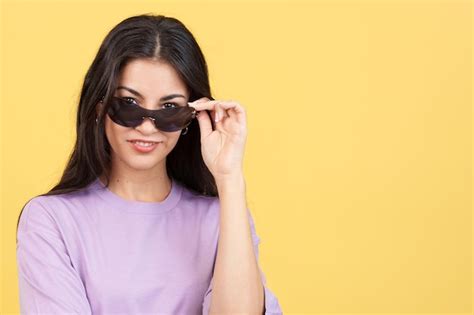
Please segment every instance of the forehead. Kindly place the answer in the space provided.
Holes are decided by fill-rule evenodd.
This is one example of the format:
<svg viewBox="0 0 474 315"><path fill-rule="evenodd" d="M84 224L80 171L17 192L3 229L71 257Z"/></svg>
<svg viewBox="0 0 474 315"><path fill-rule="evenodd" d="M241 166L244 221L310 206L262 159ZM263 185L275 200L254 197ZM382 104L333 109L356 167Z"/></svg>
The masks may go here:
<svg viewBox="0 0 474 315"><path fill-rule="evenodd" d="M135 59L126 64L119 75L118 85L124 85L132 88L138 91L143 95L147 97L158 97L163 94L174 93L179 93L187 95L187 89L185 84L179 76L177 71L169 64L163 61L159 61L147 59Z"/></svg>

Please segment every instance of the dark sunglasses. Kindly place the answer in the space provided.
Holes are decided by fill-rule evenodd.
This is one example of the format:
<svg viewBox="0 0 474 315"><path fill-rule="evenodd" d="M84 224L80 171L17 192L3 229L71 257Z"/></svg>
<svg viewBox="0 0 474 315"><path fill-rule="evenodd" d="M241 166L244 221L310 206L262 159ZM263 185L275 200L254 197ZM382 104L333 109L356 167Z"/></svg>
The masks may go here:
<svg viewBox="0 0 474 315"><path fill-rule="evenodd" d="M186 106L179 106L154 110L149 110L122 98L113 96L110 102L110 106L107 113L113 122L126 127L136 127L140 125L146 117L152 119L157 129L167 132L172 132L184 129L189 125L196 116L197 113L195 109L187 104Z"/></svg>

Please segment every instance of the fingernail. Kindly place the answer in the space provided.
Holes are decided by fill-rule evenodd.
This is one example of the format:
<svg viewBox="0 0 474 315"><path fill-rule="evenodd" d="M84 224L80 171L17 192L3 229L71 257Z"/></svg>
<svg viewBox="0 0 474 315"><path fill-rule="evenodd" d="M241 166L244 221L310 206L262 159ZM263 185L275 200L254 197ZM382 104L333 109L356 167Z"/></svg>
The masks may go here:
<svg viewBox="0 0 474 315"><path fill-rule="evenodd" d="M215 114L215 122L218 122L219 118L219 114L217 111Z"/></svg>

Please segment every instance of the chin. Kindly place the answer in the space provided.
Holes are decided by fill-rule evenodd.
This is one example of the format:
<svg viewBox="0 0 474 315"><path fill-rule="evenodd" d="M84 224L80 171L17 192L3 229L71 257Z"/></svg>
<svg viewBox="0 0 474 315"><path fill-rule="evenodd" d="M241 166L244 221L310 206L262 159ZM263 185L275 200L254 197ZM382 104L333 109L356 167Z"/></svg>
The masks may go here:
<svg viewBox="0 0 474 315"><path fill-rule="evenodd" d="M139 157L135 156L133 157L129 157L126 162L130 168L138 170L149 170L157 167L164 162L163 159L157 158L159 157L143 156L144 157L137 156Z"/></svg>

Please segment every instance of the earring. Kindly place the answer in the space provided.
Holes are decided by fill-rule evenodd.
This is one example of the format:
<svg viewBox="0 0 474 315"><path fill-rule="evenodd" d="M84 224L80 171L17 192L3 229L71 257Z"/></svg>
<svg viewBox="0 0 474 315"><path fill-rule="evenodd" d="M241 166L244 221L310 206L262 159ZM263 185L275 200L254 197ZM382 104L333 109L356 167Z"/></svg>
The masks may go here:
<svg viewBox="0 0 474 315"><path fill-rule="evenodd" d="M188 127L187 126L184 130L184 133L182 130L181 135L186 135L188 131Z"/></svg>
<svg viewBox="0 0 474 315"><path fill-rule="evenodd" d="M98 116L95 120L95 121L97 125L99 121L98 120Z"/></svg>

